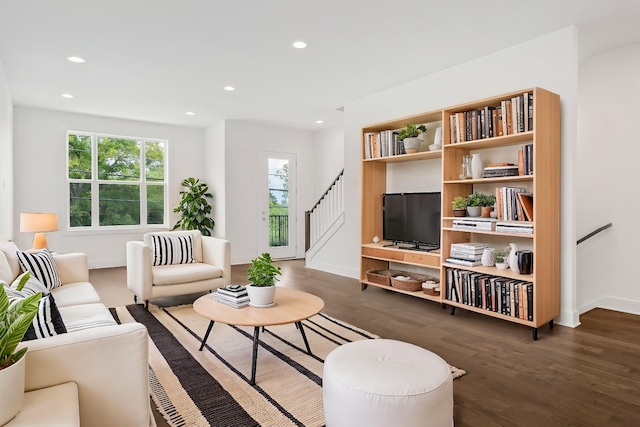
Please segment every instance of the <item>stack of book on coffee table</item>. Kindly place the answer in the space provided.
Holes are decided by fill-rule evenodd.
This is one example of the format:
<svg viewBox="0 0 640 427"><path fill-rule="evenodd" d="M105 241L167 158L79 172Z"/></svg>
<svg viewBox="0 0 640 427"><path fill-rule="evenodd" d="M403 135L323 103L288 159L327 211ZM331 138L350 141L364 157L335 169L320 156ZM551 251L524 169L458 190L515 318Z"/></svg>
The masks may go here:
<svg viewBox="0 0 640 427"><path fill-rule="evenodd" d="M212 298L216 301L220 303L228 305L235 308L241 308L245 307L249 305L249 298L248 293L245 286L232 284L222 288L217 289L217 291L212 294Z"/></svg>
<svg viewBox="0 0 640 427"><path fill-rule="evenodd" d="M451 244L450 257L446 259L446 262L470 267L481 265L482 254L485 248L489 247L489 245L484 243L476 243L471 242L467 243L455 243Z"/></svg>

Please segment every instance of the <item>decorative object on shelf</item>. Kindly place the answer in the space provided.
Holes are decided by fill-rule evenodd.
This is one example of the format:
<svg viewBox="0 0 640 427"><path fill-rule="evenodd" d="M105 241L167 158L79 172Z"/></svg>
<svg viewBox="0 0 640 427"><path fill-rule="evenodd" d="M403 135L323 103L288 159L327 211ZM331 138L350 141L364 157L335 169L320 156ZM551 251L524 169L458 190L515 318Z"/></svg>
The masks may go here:
<svg viewBox="0 0 640 427"><path fill-rule="evenodd" d="M496 261L495 249L493 248L485 248L482 254L482 256L481 260L482 266L490 267L495 265Z"/></svg>
<svg viewBox="0 0 640 427"><path fill-rule="evenodd" d="M452 203L452 207L454 215L454 216L458 217L462 217L466 216L466 211L467 203L465 198L460 196L456 196L453 201Z"/></svg>
<svg viewBox="0 0 640 427"><path fill-rule="evenodd" d="M377 235L372 238L373 243L378 243L380 240L378 236Z"/></svg>
<svg viewBox="0 0 640 427"><path fill-rule="evenodd" d="M495 203L495 196L490 194L489 195L477 192L474 192L466 197L467 208L467 212L469 216L474 217L480 217L481 215L486 218L490 216L489 214L492 208ZM485 215L482 215L482 208L489 208L485 210Z"/></svg>
<svg viewBox="0 0 640 427"><path fill-rule="evenodd" d="M481 155L478 153L474 153L471 157L471 164L472 178L475 179L479 179L483 178L484 167Z"/></svg>
<svg viewBox="0 0 640 427"><path fill-rule="evenodd" d="M405 128L400 131L398 136L398 140L403 142L406 153L410 154L418 152L423 138L423 135L426 131L426 127L423 125L417 125L407 124Z"/></svg>
<svg viewBox="0 0 640 427"><path fill-rule="evenodd" d="M465 155L464 157L463 155L463 161L461 169L460 179L471 179L472 177L471 160L471 156L469 156Z"/></svg>
<svg viewBox="0 0 640 427"><path fill-rule="evenodd" d="M1 285L0 290L0 392L2 398L0 402L0 425L3 425L13 418L19 411L23 401L25 382L25 355L27 351L26 346L16 352L16 348L23 338L38 312L41 293L32 294L17 302L10 304L9 298L5 289L5 285ZM10 287L14 291L21 291L30 277L30 273L20 275Z"/></svg>
<svg viewBox="0 0 640 427"><path fill-rule="evenodd" d="M517 253L519 273L524 275L528 275L533 273L533 252L529 250L522 250Z"/></svg>
<svg viewBox="0 0 640 427"><path fill-rule="evenodd" d="M273 305L276 290L275 283L276 279L281 273L281 268L271 265L273 261L269 253L266 252L253 260L251 265L247 271L247 275L251 284L247 286L247 290L250 300L250 305L256 307L268 307Z"/></svg>
<svg viewBox="0 0 640 427"><path fill-rule="evenodd" d="M385 270L370 270L366 272L367 281L378 284L388 286L392 285L390 280L391 276L403 274L400 270L383 269Z"/></svg>
<svg viewBox="0 0 640 427"><path fill-rule="evenodd" d="M179 229L186 230L200 230L203 236L211 236L211 231L214 227L215 223L213 219L207 216L211 213L212 208L207 199L214 197L208 192L209 186L197 179L191 177L183 180L181 184L185 190L180 191L181 199L178 206L173 209L174 212L179 212L181 217L171 230Z"/></svg>
<svg viewBox="0 0 640 427"><path fill-rule="evenodd" d="M509 266L505 259L505 252L501 251L496 251L495 254L495 267L501 270L505 270L509 268Z"/></svg>
<svg viewBox="0 0 640 427"><path fill-rule="evenodd" d="M435 129L434 138L434 145L438 146L442 146L442 127L438 127Z"/></svg>
<svg viewBox="0 0 640 427"><path fill-rule="evenodd" d="M510 249L508 259L509 266L511 270L515 273L519 273L520 271L518 265L518 259L517 255L518 249L517 245L514 243L510 243L509 245Z"/></svg>

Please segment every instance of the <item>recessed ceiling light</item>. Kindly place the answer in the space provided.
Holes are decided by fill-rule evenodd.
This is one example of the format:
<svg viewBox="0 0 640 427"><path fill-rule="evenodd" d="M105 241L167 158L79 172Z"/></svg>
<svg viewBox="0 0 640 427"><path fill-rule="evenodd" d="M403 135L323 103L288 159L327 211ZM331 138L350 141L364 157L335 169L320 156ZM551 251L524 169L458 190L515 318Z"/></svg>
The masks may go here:
<svg viewBox="0 0 640 427"><path fill-rule="evenodd" d="M226 86L225 85L224 90L229 91L234 91L235 89L235 87L231 86Z"/></svg>
<svg viewBox="0 0 640 427"><path fill-rule="evenodd" d="M293 47L300 49L302 49L307 47L307 43L306 43L302 41L297 41L293 43Z"/></svg>
<svg viewBox="0 0 640 427"><path fill-rule="evenodd" d="M315 122L316 124L320 124L324 123L323 120L316 120Z"/></svg>
<svg viewBox="0 0 640 427"><path fill-rule="evenodd" d="M65 94L60 95L65 98L74 98L74 96L70 94L65 93Z"/></svg>
<svg viewBox="0 0 640 427"><path fill-rule="evenodd" d="M192 115L190 116L195 115L195 113L191 111L187 111L186 114L187 115Z"/></svg>
<svg viewBox="0 0 640 427"><path fill-rule="evenodd" d="M71 57L67 57L68 60L75 63L82 63L86 62L86 60L82 58L74 56L69 56Z"/></svg>

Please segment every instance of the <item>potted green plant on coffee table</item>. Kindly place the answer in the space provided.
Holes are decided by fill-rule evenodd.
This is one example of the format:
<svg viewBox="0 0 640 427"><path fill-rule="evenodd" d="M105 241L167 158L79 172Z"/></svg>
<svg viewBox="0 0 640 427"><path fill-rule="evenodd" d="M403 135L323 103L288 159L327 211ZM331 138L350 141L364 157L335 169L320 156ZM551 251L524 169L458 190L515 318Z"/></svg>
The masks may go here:
<svg viewBox="0 0 640 427"><path fill-rule="evenodd" d="M250 305L256 307L271 307L274 303L274 298L276 290L275 284L276 280L281 273L281 268L273 265L273 261L270 254L265 252L253 260L247 272L248 280L252 283L246 287L249 295Z"/></svg>

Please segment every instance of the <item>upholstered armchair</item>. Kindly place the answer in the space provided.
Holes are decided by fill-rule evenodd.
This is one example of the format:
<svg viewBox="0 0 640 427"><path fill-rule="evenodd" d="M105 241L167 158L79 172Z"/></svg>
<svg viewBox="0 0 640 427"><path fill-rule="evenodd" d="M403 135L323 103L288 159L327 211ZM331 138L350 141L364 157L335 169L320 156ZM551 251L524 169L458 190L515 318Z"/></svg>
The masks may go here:
<svg viewBox="0 0 640 427"><path fill-rule="evenodd" d="M227 240L202 235L198 230L146 233L141 241L129 241L126 246L127 258L127 285L134 295L134 301L142 300L146 308L151 299L209 291L228 285L231 277L230 256L230 245Z"/></svg>

